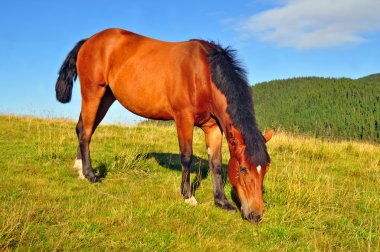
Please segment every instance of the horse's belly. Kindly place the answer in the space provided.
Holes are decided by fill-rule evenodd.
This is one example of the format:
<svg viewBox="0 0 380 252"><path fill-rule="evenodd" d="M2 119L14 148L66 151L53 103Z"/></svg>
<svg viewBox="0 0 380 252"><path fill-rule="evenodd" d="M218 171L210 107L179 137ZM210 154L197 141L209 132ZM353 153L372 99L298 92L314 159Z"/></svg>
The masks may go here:
<svg viewBox="0 0 380 252"><path fill-rule="evenodd" d="M151 119L155 119L168 120L173 119L171 107L167 98L163 94L152 92L151 90L147 90L136 85L114 85L110 84L110 87L116 99L128 110L140 116Z"/></svg>

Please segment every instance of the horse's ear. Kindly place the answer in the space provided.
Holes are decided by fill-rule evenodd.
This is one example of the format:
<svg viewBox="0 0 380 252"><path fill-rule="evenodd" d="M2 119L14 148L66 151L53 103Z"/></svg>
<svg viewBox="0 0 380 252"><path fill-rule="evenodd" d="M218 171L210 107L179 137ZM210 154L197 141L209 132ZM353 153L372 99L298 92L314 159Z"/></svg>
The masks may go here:
<svg viewBox="0 0 380 252"><path fill-rule="evenodd" d="M272 137L274 133L275 129L273 128L269 130L264 134L264 135L265 142L268 142Z"/></svg>

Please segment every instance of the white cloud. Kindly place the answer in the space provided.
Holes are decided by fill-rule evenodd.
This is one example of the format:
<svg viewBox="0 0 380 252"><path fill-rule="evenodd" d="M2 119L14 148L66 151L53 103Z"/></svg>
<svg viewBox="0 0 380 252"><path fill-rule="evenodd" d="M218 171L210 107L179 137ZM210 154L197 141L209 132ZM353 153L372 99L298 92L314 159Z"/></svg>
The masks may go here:
<svg viewBox="0 0 380 252"><path fill-rule="evenodd" d="M283 6L264 11L254 15L239 24L238 30L244 38L253 36L265 41L269 41L281 46L292 47L302 49L332 47L347 43L359 43L366 40L364 34L380 30L380 0L285 0Z"/></svg>

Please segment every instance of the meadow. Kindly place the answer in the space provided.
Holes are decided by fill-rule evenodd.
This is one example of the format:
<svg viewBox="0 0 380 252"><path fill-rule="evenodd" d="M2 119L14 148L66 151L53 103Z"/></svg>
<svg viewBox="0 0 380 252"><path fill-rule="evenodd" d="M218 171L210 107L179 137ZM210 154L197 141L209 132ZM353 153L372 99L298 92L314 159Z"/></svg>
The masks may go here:
<svg viewBox="0 0 380 252"><path fill-rule="evenodd" d="M77 145L74 122L66 120L29 118L1 115L0 120L0 251L7 251L106 251L110 250L141 251L380 251L380 145L350 141L330 141L278 131L267 145L272 161L264 183L264 196L265 212L263 222L255 225L241 219L240 212L228 213L214 206L211 180L207 165L207 157L203 133L196 128L194 136L194 155L192 179L202 178L195 193L199 205L194 207L185 204L180 192L180 171L177 137L173 124L148 123L131 127L113 126L100 126L93 137L91 146L93 165L99 176L104 178L101 183L93 184L78 179L73 167ZM224 142L223 163L227 162L229 155ZM231 187L227 181L225 187L227 195L231 199Z"/></svg>

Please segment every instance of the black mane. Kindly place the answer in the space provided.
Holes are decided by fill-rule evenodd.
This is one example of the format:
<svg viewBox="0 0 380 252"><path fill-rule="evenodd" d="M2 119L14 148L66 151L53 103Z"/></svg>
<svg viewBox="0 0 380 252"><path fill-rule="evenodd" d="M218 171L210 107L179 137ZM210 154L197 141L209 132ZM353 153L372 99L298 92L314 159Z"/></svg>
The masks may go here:
<svg viewBox="0 0 380 252"><path fill-rule="evenodd" d="M220 91L225 95L227 102L227 111L234 125L240 132L244 139L246 147L245 154L255 166L262 165L260 166L265 167L269 164L270 159L266 149L265 140L257 125L254 112L252 93L248 83L245 70L236 58L236 51L229 47L223 48L219 45L209 41L210 48L208 52L209 61L211 69L212 80Z"/></svg>

